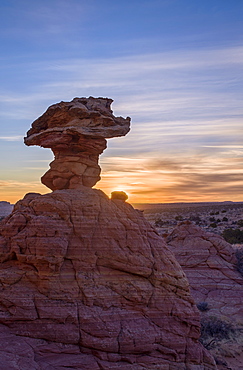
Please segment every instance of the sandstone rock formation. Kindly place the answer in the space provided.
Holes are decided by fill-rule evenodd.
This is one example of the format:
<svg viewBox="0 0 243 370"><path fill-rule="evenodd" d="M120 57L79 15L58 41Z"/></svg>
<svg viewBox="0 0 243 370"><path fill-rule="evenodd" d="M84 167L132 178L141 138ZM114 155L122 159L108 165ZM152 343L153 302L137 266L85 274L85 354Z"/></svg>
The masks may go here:
<svg viewBox="0 0 243 370"><path fill-rule="evenodd" d="M203 302L207 302L210 309L210 314L215 314L234 317L243 321L243 278L236 269L236 261L235 252L230 244L225 241L221 236L216 234L207 232L192 223L185 222L180 225L167 237L166 241L171 248L187 276L189 282L192 295L197 303Z"/></svg>
<svg viewBox="0 0 243 370"><path fill-rule="evenodd" d="M102 191L89 188L94 181L86 181L90 174L82 171L72 172L76 163L94 167L105 138L115 133L125 134L129 120L115 119L109 111L110 100L81 98L69 103L61 103L52 107L45 113L47 122L43 117L35 122L25 141L27 145L37 144L53 148L56 158L50 172L44 176L44 180L51 188L68 187L45 195L30 193L16 204L13 211L0 225L0 361L3 369L39 370L89 369L116 370L216 370L213 358L198 341L200 333L200 320L199 313L190 295L186 277L171 251L143 216L142 212L136 210L123 199L109 199ZM70 113L74 110L74 122L70 123ZM77 114L85 125L80 128ZM120 128L113 128L114 120ZM65 165L62 173L62 159ZM87 104L87 109L79 106Z"/></svg>
<svg viewBox="0 0 243 370"><path fill-rule="evenodd" d="M191 293L201 311L202 323L206 333L202 338L204 343L218 361L218 369L223 370L229 369L234 370L243 370L243 339L242 335L243 327L243 280L242 275L236 270L236 259L234 249L219 235L207 232L199 227L188 222L184 222L179 225L166 239L169 246L172 250L183 269L189 281Z"/></svg>
<svg viewBox="0 0 243 370"><path fill-rule="evenodd" d="M24 141L26 145L37 145L47 148L51 148L55 157L54 161L50 165L50 169L41 179L42 183L52 190L63 189L77 189L83 185L90 187L94 186L100 179L100 168L98 164L98 159L100 155L106 147L106 138L109 138L126 135L130 128L130 118L115 117L110 107L113 100L105 98L75 98L70 102L61 102L50 106L43 115L33 122L32 127L27 133Z"/></svg>
<svg viewBox="0 0 243 370"><path fill-rule="evenodd" d="M111 194L111 198L112 200L117 199L122 201L126 201L128 199L128 195L124 192L122 191L113 191Z"/></svg>
<svg viewBox="0 0 243 370"><path fill-rule="evenodd" d="M84 187L82 190L62 190L44 195L30 193L15 205L13 213L2 222L1 233L1 268L0 272L1 286L0 305L1 309L0 322L10 329L11 334L25 337L25 343L31 343L28 338L41 339L52 343L49 352L60 353L79 354L77 358L83 366L73 368L88 369L214 369L213 361L197 340L200 334L199 314L189 293L187 279L170 251L140 212L135 210L127 203L117 200L111 200L101 191ZM38 364L45 360L39 354L35 360ZM46 342L41 342L46 357ZM55 363L54 369L63 368ZM35 351L40 351L39 343Z"/></svg>

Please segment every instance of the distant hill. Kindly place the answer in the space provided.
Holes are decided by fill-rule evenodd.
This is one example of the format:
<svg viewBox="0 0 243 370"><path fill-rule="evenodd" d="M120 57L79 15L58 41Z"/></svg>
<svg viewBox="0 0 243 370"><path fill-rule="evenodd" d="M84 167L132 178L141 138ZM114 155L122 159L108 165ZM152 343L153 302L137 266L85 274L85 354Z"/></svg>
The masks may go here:
<svg viewBox="0 0 243 370"><path fill-rule="evenodd" d="M5 201L0 201L0 218L5 217L11 213L13 209L14 205L9 202Z"/></svg>
<svg viewBox="0 0 243 370"><path fill-rule="evenodd" d="M243 205L243 202L242 202L223 201L225 202L199 202L189 203L185 202L171 203L132 203L133 207L145 211L145 213L149 212L150 213L154 213L167 210L171 210L175 211L175 209L182 210L188 210L192 208L215 208L226 208L226 209L230 207L240 207L240 209Z"/></svg>

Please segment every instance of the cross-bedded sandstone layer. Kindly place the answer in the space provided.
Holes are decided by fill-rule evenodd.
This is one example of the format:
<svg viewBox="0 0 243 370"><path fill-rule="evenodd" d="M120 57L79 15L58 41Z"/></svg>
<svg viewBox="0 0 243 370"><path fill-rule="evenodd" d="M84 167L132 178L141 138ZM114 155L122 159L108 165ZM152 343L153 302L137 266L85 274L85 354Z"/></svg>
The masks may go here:
<svg viewBox="0 0 243 370"><path fill-rule="evenodd" d="M50 168L41 179L42 183L52 190L63 189L77 189L83 186L92 187L100 180L100 168L98 164L99 155L103 152L106 147L106 139L119 136L123 136L127 134L130 128L130 118L115 117L110 107L113 100L106 98L75 98L70 102L61 102L50 106L43 115L33 122L32 127L28 132L24 140L26 145L38 145L45 148L51 148L55 157L54 161L50 164Z"/></svg>
<svg viewBox="0 0 243 370"><path fill-rule="evenodd" d="M167 243L174 253L178 261L182 267L189 281L191 293L201 311L202 323L205 329L202 339L204 343L218 361L220 370L232 369L233 370L243 370L243 342L242 338L243 320L243 279L240 273L236 268L237 263L235 255L235 251L230 244L225 241L220 235L208 232L189 222L182 222L167 238Z"/></svg>
<svg viewBox="0 0 243 370"><path fill-rule="evenodd" d="M189 222L184 222L175 228L175 229L166 239L167 243L172 250L187 276L193 297L197 303L203 302L207 302L210 309L207 313L221 316L230 317L243 322L243 309L242 305L243 293L243 278L236 268L236 261L235 252L230 244L225 241L220 235L204 231L203 229Z"/></svg>
<svg viewBox="0 0 243 370"><path fill-rule="evenodd" d="M19 344L16 358L24 364L21 369L62 369L61 362L73 369L170 370L204 370L215 369L214 361L198 341L200 333L200 321L199 314L190 295L187 279L173 255L161 238L144 218L142 212L135 210L131 205L118 199L111 200L101 191L84 187L78 190L60 190L44 195L30 193L15 205L14 211L2 222L0 241L1 258L0 273L1 290L0 301L0 323L6 328L0 340L9 340L8 354L15 350L17 341ZM8 364L10 360L5 352L0 353L0 358ZM22 337L19 342L14 335ZM28 359L24 354L27 347ZM18 350L23 345L23 351Z"/></svg>

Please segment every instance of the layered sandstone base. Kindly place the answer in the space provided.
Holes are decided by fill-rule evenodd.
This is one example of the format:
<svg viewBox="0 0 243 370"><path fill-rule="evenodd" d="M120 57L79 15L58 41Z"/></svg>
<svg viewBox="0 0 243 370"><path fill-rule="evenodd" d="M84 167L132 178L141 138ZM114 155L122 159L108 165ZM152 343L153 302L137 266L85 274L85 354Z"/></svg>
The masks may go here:
<svg viewBox="0 0 243 370"><path fill-rule="evenodd" d="M208 370L216 368L213 359L197 340L200 334L200 321L199 314L190 295L187 279L172 253L139 211L120 199L109 200L101 191L84 187L78 190L59 190L47 195L29 194L15 205L14 212L1 223L0 249L1 253L0 278L1 284L0 307L1 313L0 358L6 369L69 369L176 370Z"/></svg>

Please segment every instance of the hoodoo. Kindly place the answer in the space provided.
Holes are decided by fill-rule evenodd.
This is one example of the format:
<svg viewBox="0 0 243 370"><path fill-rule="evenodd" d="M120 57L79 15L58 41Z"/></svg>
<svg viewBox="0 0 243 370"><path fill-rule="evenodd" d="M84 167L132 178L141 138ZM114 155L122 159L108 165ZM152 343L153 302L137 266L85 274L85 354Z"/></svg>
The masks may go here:
<svg viewBox="0 0 243 370"><path fill-rule="evenodd" d="M50 169L41 179L42 183L52 190L63 189L77 189L83 186L92 187L100 180L100 168L98 164L99 155L103 152L106 147L106 138L116 137L125 135L129 132L130 126L130 118L115 117L110 107L113 100L106 98L90 98L75 98L70 102L62 102L50 106L43 115L33 122L32 127L28 132L24 140L26 145L38 145L45 148L51 148L55 157L54 161L50 165Z"/></svg>
<svg viewBox="0 0 243 370"><path fill-rule="evenodd" d="M173 254L161 238L140 212L127 203L125 194L115 194L110 200L102 191L90 188L99 180L98 156L105 147L105 138L124 135L129 131L130 119L115 118L110 109L111 99L77 98L69 103L60 103L50 107L43 116L34 122L25 139L26 145L39 145L53 149L56 158L42 180L54 192L43 195L30 193L16 204L12 213L1 223L0 240L0 280L1 284L0 305L0 362L4 369L45 369L60 370L65 368L88 370L212 370L217 368L213 358L198 341L200 334L200 320L199 313L190 295L188 281Z"/></svg>

